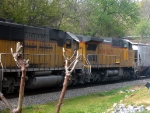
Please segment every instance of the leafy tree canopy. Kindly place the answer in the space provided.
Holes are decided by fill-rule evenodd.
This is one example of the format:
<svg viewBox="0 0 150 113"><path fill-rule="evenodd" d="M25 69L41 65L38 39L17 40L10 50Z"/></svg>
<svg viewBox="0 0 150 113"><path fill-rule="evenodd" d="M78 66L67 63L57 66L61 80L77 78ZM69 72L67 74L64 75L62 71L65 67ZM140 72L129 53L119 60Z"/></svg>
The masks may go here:
<svg viewBox="0 0 150 113"><path fill-rule="evenodd" d="M131 0L1 0L0 9L0 17L8 19L12 19L17 23L18 23L37 26L49 26L53 27L74 33L79 34L97 36L110 36L119 37L124 36L124 35L129 33L129 32L135 25L138 21L139 15L139 8L137 4L138 3Z"/></svg>
<svg viewBox="0 0 150 113"><path fill-rule="evenodd" d="M149 14L150 7L149 9L150 1L148 0L142 0L142 1L138 3L140 4L138 4L140 8L140 13L141 15L140 19L134 29L135 29L135 34L136 36L140 37L140 42L149 42L150 36L150 12Z"/></svg>

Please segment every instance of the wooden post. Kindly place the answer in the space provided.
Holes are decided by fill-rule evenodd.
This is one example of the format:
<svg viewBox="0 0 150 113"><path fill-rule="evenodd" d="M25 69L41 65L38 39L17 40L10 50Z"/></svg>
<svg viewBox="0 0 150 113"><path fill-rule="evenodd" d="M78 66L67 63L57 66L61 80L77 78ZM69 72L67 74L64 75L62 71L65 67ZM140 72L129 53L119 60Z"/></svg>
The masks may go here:
<svg viewBox="0 0 150 113"><path fill-rule="evenodd" d="M64 94L65 95L68 83L69 79L70 81L70 76L67 76L66 74L65 78L62 91L60 96L59 101L57 105L56 113L59 113L61 106L64 98Z"/></svg>
<svg viewBox="0 0 150 113"><path fill-rule="evenodd" d="M14 61L15 60L18 67L21 68L22 74L21 78L20 87L19 96L18 105L17 109L12 109L12 107L7 101L1 92L0 93L0 97L6 106L10 109L10 113L21 113L22 111L22 106L24 95L25 78L26 76L26 66L27 68L29 64L28 63L29 60L24 60L22 54L22 44L21 46L20 42L18 42L16 48L16 53L13 53L12 47L11 50L12 56L14 57Z"/></svg>
<svg viewBox="0 0 150 113"><path fill-rule="evenodd" d="M22 109L22 105L24 96L24 90L25 84L26 70L25 65L22 58L18 58L18 63L20 64L22 73L20 85L19 95L18 104L17 110L16 108L13 112L14 113L21 113Z"/></svg>
<svg viewBox="0 0 150 113"><path fill-rule="evenodd" d="M64 48L63 49L63 54L65 61L65 73L66 73L63 85L62 92L61 92L59 100L57 106L56 113L59 113L61 106L64 98L64 94L65 95L69 80L70 80L71 74L72 72L75 68L79 60L80 55L78 55L78 51L76 52L77 54L76 53L76 58L68 67L68 61L71 59L67 58ZM70 57L73 58L73 57L74 56ZM73 55L75 55L74 53Z"/></svg>
<svg viewBox="0 0 150 113"><path fill-rule="evenodd" d="M13 51L11 47L11 52L14 58L14 60L15 60L18 67L21 68L22 73L20 85L19 96L17 109L15 109L14 108L13 113L21 113L22 109L22 106L24 95L25 79L26 77L26 67L28 67L29 66L28 61L30 60L24 60L22 54L22 44L21 46L20 42L18 42L16 48L16 53L13 53Z"/></svg>
<svg viewBox="0 0 150 113"><path fill-rule="evenodd" d="M0 97L6 106L9 108L10 112L11 113L12 113L13 110L12 109L11 103L10 105L9 103L0 91Z"/></svg>

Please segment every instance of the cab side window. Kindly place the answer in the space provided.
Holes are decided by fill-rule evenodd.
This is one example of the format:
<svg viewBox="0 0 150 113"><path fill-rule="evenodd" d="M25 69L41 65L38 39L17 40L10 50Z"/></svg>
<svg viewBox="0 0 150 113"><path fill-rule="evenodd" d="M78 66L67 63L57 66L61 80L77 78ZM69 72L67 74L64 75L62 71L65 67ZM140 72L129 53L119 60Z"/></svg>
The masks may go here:
<svg viewBox="0 0 150 113"><path fill-rule="evenodd" d="M71 48L71 44L72 46L71 41L72 40L67 40L66 44L66 48Z"/></svg>
<svg viewBox="0 0 150 113"><path fill-rule="evenodd" d="M79 43L75 41L73 42L74 46L74 50L78 50L79 48Z"/></svg>
<svg viewBox="0 0 150 113"><path fill-rule="evenodd" d="M130 42L129 44L129 48L131 51L132 47L132 44Z"/></svg>
<svg viewBox="0 0 150 113"><path fill-rule="evenodd" d="M124 48L127 48L127 43L124 43Z"/></svg>
<svg viewBox="0 0 150 113"><path fill-rule="evenodd" d="M97 44L88 44L87 49L88 50L94 50L95 51L97 47Z"/></svg>

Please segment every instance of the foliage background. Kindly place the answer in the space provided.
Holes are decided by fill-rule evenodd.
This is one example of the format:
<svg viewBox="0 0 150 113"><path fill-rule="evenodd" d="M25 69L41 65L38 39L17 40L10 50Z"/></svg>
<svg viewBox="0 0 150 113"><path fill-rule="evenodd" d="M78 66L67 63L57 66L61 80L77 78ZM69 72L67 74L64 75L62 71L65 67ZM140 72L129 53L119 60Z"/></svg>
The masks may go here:
<svg viewBox="0 0 150 113"><path fill-rule="evenodd" d="M10 19L17 23L34 26L48 26L77 34L88 35L97 37L101 36L108 37L115 37L132 36L136 35L142 37L149 37L150 32L149 27L150 29L150 18L149 9L150 1L148 0L139 0L141 1L135 0L0 0L0 16L1 18Z"/></svg>

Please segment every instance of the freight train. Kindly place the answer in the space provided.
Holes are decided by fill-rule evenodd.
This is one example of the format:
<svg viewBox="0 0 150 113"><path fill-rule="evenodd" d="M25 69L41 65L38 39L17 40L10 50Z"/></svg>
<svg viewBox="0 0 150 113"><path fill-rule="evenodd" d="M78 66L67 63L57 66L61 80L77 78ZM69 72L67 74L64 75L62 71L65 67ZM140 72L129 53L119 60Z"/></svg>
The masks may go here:
<svg viewBox="0 0 150 113"><path fill-rule="evenodd" d="M19 89L21 74L20 68L17 68L16 64L10 52L10 47L14 50L18 41L23 45L23 53L24 59L29 59L29 67L27 67L25 89L36 89L46 87L60 86L63 82L65 74L63 53L62 50L64 48L68 57L71 57L74 51L78 51L81 56L77 65L72 73L72 76L69 85L83 84L88 83L94 83L115 80L136 78L142 73L138 70L143 70L147 71L146 75L148 76L150 62L147 62L146 61L148 57L142 56L145 54L139 52L145 52L140 49L138 44L134 44L127 40L115 38L95 37L88 36L78 35L49 27L37 27L18 24L10 22L4 20L0 22L0 54L1 58L0 75L0 91L4 91L7 93L11 93ZM149 45L142 45L141 49L142 48L150 47ZM146 52L150 50L150 49L146 49ZM132 46L134 45L134 49Z"/></svg>

